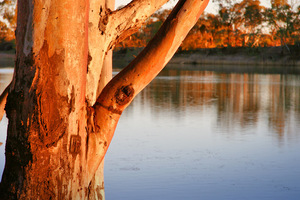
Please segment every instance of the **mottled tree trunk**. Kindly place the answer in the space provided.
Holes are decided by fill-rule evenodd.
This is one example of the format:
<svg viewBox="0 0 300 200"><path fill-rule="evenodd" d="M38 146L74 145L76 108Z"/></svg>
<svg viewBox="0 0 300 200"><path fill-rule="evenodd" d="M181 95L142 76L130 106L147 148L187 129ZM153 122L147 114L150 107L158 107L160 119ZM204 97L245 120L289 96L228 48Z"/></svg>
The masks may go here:
<svg viewBox="0 0 300 200"><path fill-rule="evenodd" d="M7 116L9 120L6 148L6 163L0 189L2 199L104 199L103 166L103 160L114 133L120 115L138 93L150 82L169 61L188 32L196 22L199 16L207 5L208 0L180 0L156 36L136 59L120 73L110 81L112 74L112 54L111 50L115 44L138 29L146 18L168 0L136 0L122 9L112 12L113 0L63 0L18 0L18 19L16 35L17 45L15 72L12 82L8 90L6 109Z"/></svg>
<svg viewBox="0 0 300 200"><path fill-rule="evenodd" d="M51 199L54 195L57 199L76 198L86 198L88 184L85 175L87 171L86 163L87 135L86 129L87 123L87 117L85 95L88 49L88 1L68 1L50 0L38 1L24 0L18 2L18 18L16 35L17 45L15 73L9 94L7 99L6 110L9 121L6 148L6 163L1 186L8 199Z"/></svg>

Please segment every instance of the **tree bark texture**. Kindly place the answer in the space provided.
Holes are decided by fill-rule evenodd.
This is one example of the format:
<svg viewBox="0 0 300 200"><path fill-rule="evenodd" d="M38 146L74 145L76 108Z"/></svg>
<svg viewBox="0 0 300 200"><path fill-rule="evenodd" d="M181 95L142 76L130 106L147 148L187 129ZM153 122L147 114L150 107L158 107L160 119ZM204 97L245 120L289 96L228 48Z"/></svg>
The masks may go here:
<svg viewBox="0 0 300 200"><path fill-rule="evenodd" d="M73 198L85 198L87 191L87 180L84 176L87 170L85 165L86 161L84 151L80 151L86 148L86 119L86 110L85 93L88 49L88 1L66 1L52 0L37 1L25 0L18 2L18 26L16 34L17 42L16 62L14 79L7 99L6 110L9 120L8 133L6 145L6 164L1 184L2 188L8 199L49 199L54 197L58 199Z"/></svg>
<svg viewBox="0 0 300 200"><path fill-rule="evenodd" d="M120 10L113 11L114 1L106 0L83 0L79 1L67 0L18 0L18 18L16 35L17 45L15 72L12 82L7 91L6 113L9 120L6 148L6 164L1 183L0 191L3 199L104 199L103 180L103 162L105 154L113 136L117 123L123 111L140 91L159 73L171 58L208 3L208 0L180 0L162 27L154 38L135 60L111 80L112 76L112 49L115 44L136 31L151 14L167 1L149 0L135 0ZM3 97L2 103L6 98L6 93Z"/></svg>

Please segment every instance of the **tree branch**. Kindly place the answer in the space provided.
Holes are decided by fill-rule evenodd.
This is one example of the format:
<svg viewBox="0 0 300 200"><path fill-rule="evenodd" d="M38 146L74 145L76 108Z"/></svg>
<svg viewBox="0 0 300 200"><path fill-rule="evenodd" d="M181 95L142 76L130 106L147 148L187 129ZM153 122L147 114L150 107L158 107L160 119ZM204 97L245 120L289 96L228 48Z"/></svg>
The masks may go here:
<svg viewBox="0 0 300 200"><path fill-rule="evenodd" d="M143 51L123 70L108 83L99 97L97 103L102 105L105 107L111 107L115 110L119 110L123 111L129 104L131 100L121 105L118 101L115 93L123 87L131 88L134 90L134 94L131 99L135 97L144 87L150 83L169 61L176 51L190 30L197 21L200 15L208 4L209 0L180 0L163 25L158 32Z"/></svg>
<svg viewBox="0 0 300 200"><path fill-rule="evenodd" d="M151 15L169 0L134 0L126 6L119 10L117 10L106 15L100 19L99 29L102 33L105 32L107 39L111 42L107 48L112 48L116 44L120 42L137 31L142 25L145 21Z"/></svg>
<svg viewBox="0 0 300 200"><path fill-rule="evenodd" d="M98 0L90 0L89 25L89 55L90 61L88 67L86 94L88 104L93 106L98 96L99 87L98 85L104 59L107 52L124 39L138 30L147 18L151 15L165 3L169 0L134 0L126 6L121 9L115 11L111 11L112 5L106 3L106 7L101 7ZM103 44L100 48L98 44Z"/></svg>
<svg viewBox="0 0 300 200"><path fill-rule="evenodd" d="M105 154L100 155L100 152L106 152L113 135L120 116L123 111L131 102L136 95L145 87L149 84L168 62L174 54L190 30L195 24L210 0L180 0L158 32L143 51L124 69L110 81L102 91L93 108L95 112L94 115L95 131L92 137L94 139L89 141L95 148L93 153L88 155L89 163L91 163L89 167L96 169L99 165ZM106 141L99 145L97 141Z"/></svg>

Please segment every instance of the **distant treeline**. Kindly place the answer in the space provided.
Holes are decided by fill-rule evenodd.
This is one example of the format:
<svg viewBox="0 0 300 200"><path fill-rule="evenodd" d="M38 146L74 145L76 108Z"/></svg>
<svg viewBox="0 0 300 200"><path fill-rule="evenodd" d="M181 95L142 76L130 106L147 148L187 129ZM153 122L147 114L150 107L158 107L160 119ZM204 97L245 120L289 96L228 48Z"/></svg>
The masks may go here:
<svg viewBox="0 0 300 200"><path fill-rule="evenodd" d="M270 0L271 7L269 8L262 6L259 0L244 0L240 1L234 0L215 0L218 5L218 10L217 14L206 13L201 16L197 23L188 35L182 44L179 50L192 50L202 48L240 47L256 47L279 46L300 45L300 5L296 9L297 4L291 5L285 0ZM152 38L172 10L161 10L152 15L146 22L137 32L120 43L116 46L117 50L124 48L134 48L146 46L147 42ZM16 18L15 14L16 0L5 0L0 3L0 13L3 17L0 20L0 46L0 50L8 50L14 47L14 29L16 26ZM3 23L3 18L7 22Z"/></svg>
<svg viewBox="0 0 300 200"><path fill-rule="evenodd" d="M240 2L234 1L219 1L219 9L217 14L207 13L201 16L197 23L185 39L180 48L182 50L190 50L202 48L238 47L257 47L276 46L299 45L300 41L300 5L296 8L283 0L271 0L271 7L267 8L261 5L259 0L244 0ZM157 31L170 12L172 10L162 10L157 12L148 19L146 23L139 31L122 42L116 48L139 47L144 47Z"/></svg>

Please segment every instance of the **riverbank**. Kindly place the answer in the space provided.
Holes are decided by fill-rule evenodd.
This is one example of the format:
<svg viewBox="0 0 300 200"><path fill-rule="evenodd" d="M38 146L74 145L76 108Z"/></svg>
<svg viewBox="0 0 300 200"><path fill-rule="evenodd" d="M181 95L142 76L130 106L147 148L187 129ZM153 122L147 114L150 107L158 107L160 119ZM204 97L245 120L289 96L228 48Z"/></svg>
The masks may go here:
<svg viewBox="0 0 300 200"><path fill-rule="evenodd" d="M231 66L255 66L257 67L262 66L266 67L270 66L283 67L300 67L300 45L294 46L271 47L249 48L242 47L234 48L228 48L201 49L190 51L178 51L169 62L170 65L180 65L184 64L193 65L207 65L224 66L222 67ZM143 48L126 48L118 51L114 51L113 57L114 63L114 67L122 68L128 65L138 54ZM14 67L14 53L10 52L0 52L0 67Z"/></svg>
<svg viewBox="0 0 300 200"><path fill-rule="evenodd" d="M14 67L15 55L14 53L6 52L0 52L0 68L9 67Z"/></svg>
<svg viewBox="0 0 300 200"><path fill-rule="evenodd" d="M188 54L184 53L177 53L169 63L199 64L220 65L249 65L272 66L300 66L300 48L290 47L267 47L265 48L234 48L212 49L201 49L193 52L193 51Z"/></svg>
<svg viewBox="0 0 300 200"><path fill-rule="evenodd" d="M178 51L173 57L168 64L187 64L196 65L200 64L207 65L236 65L243 66L241 65L252 66L291 66L300 67L300 46L291 46L287 47L271 47L249 48L242 47L232 48L233 47L227 48L201 49L190 51ZM123 67L127 65L141 50L136 48L128 48L114 52L114 57L115 65L119 67Z"/></svg>

